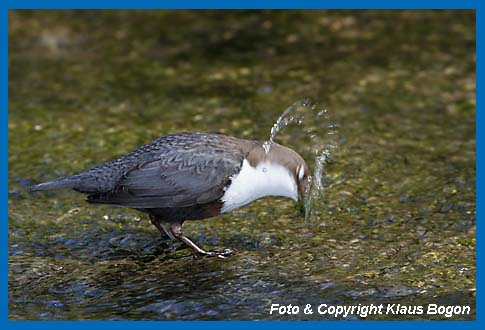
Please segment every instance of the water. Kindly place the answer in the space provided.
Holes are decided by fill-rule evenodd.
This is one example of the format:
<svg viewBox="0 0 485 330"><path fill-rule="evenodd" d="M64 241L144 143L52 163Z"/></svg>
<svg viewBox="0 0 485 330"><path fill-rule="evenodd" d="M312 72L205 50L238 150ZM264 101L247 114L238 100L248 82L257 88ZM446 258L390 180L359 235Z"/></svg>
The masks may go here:
<svg viewBox="0 0 485 330"><path fill-rule="evenodd" d="M471 315L455 315L451 319L475 319L475 222L475 16L472 11L113 11L9 11L8 236L8 319L26 320L124 319L131 320L273 320L334 319L323 315L269 315L271 303L296 305L396 303L404 305L448 304L472 306ZM74 191L60 191L30 194L29 185L76 173L121 155L157 137L181 131L201 131L271 142L268 132L287 105L293 105L274 131L274 141L298 151L313 171L309 214L289 199L268 197L217 218L184 223L184 233L209 250L231 249L235 252L229 259L196 259L177 242L163 242L145 215L132 210L89 205ZM366 319L416 319L415 315L368 315ZM294 102L309 95L315 107ZM439 315L418 315L419 319L449 319ZM345 319L364 319L359 315L349 315Z"/></svg>
<svg viewBox="0 0 485 330"><path fill-rule="evenodd" d="M263 146L267 153L275 139L282 130L288 130L291 137L291 126L295 126L295 129L301 130L305 134L304 138L307 142L310 150L305 152L313 156L313 175L308 176L308 184L304 199L305 221L310 224L314 223L318 220L314 211L316 207L323 207L325 200L325 189L330 178L326 176L325 167L331 160L332 151L336 148L338 143L337 138L338 129L336 124L332 122L327 109L324 109L315 104L308 98L298 101L286 108L271 128L269 140L264 142Z"/></svg>

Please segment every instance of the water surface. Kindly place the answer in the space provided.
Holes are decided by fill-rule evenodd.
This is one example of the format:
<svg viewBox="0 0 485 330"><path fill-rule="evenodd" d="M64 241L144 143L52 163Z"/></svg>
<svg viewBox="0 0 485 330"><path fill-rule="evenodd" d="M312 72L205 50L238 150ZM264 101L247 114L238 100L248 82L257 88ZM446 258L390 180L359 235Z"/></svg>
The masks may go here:
<svg viewBox="0 0 485 330"><path fill-rule="evenodd" d="M394 303L409 305L448 304L472 306L472 314L456 316L452 319L473 319L475 314L475 19L472 11L277 11L209 12L129 11L10 11L9 24L9 319L132 319L161 320L198 319L327 319L321 315L269 316L271 303L300 305ZM331 113L332 121L313 122L316 131L329 124L338 125L337 148L332 149L332 161L325 165L325 195L313 207L312 221L305 221L301 210L290 199L266 198L228 214L202 222L186 222L185 233L207 248L236 250L228 260L196 259L178 243L160 242L157 231L143 214L128 210L86 205L81 195L68 191L30 194L28 185L77 172L123 154L157 137L182 130L224 133L243 138L267 140L271 126L286 107L307 96ZM296 149L314 167L315 151L304 130L287 128L278 133L276 141ZM416 319L416 315L367 316L367 319ZM421 314L418 318L446 318Z"/></svg>

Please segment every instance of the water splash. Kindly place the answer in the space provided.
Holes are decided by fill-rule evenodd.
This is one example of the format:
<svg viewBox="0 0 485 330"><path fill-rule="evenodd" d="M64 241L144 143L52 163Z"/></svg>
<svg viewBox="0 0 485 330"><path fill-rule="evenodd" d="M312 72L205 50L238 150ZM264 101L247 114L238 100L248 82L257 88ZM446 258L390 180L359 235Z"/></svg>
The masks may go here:
<svg viewBox="0 0 485 330"><path fill-rule="evenodd" d="M298 101L287 108L285 110L279 117L275 123L272 127L270 133L270 137L269 141L274 143L274 139L278 134L282 128L286 127L291 124L296 122L299 125L301 125L304 118L303 114L296 114L298 113L293 114L293 112L297 112L298 107L304 108L311 107L311 102L309 98Z"/></svg>
<svg viewBox="0 0 485 330"><path fill-rule="evenodd" d="M265 141L262 146L266 154L268 154L270 149L272 143L273 143L270 139L270 141Z"/></svg>
<svg viewBox="0 0 485 330"><path fill-rule="evenodd" d="M308 177L309 182L307 190L305 193L304 205L305 207L305 221L312 223L316 206L323 203L325 199L325 189L326 187L323 180L327 175L327 173L325 169L325 165L331 161L331 154L329 150L325 149L326 150L321 150L320 154L315 157L314 171L312 176Z"/></svg>
<svg viewBox="0 0 485 330"><path fill-rule="evenodd" d="M312 175L308 176L309 181L303 202L305 210L305 219L307 223L314 223L318 217L318 207L324 203L325 197L325 189L328 185L328 176L326 170L326 166L331 160L332 151L337 147L336 139L337 127L331 120L327 109L322 108L312 103L310 99L306 98L298 101L286 108L271 128L269 140L265 142L263 146L267 154L273 142L283 129L286 131L293 127L298 129L290 133L291 138L302 142L303 150L298 150L304 157L308 159L309 154L314 160ZM309 162L310 167L313 165Z"/></svg>

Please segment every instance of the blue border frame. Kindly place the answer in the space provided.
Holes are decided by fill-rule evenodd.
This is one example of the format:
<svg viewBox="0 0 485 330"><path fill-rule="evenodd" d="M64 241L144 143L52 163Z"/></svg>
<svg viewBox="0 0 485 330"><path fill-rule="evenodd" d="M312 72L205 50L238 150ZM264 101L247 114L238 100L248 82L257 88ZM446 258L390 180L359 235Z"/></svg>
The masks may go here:
<svg viewBox="0 0 485 330"><path fill-rule="evenodd" d="M245 0L230 1L226 0L184 0L176 1L138 0L42 0L2 0L0 4L0 21L2 25L0 40L4 50L1 54L3 73L1 84L1 103L5 106L1 114L4 125L8 124L8 9L163 9L260 9L264 8L279 9L475 9L477 33L476 38L476 49L477 59L481 56L482 50L478 42L483 35L482 30L484 17L480 2L476 0L363 0L328 0L324 1L310 0ZM8 128L4 126L0 140L4 154L0 169L2 182L0 193L4 196L1 211L5 220L1 223L4 243L2 280L4 284L2 288L0 326L17 329L62 329L66 328L79 329L91 326L115 329L127 327L141 329L147 329L168 325L172 329L210 327L214 329L221 329L230 326L236 329L258 329L272 327L287 329L296 328L315 329L329 326L339 328L345 327L386 329L390 326L404 329L409 326L442 329L467 328L484 328L482 298L477 294L477 321L357 321L335 322L307 321L302 322L288 321L270 322L233 321L229 324L223 321L196 321L188 322L166 321L162 323L147 321L126 321L120 322L98 321L8 321L8 314L8 157ZM477 140L476 169L476 206L477 216L482 214L483 189L480 184L483 180L479 169L484 163L479 152L483 135L482 131L484 114L476 109L476 136ZM477 77L476 105L480 105L480 92L484 90L480 83L483 77L481 62L477 60L476 67ZM481 241L477 239L477 292L481 292L484 287L479 281L481 261ZM478 225L477 237L481 235L481 229Z"/></svg>
<svg viewBox="0 0 485 330"><path fill-rule="evenodd" d="M120 0L116 1L112 0L69 0L3 0L7 2L6 6L10 9L122 9L154 9L158 8L171 9L261 9L265 8L278 9L473 9L477 8L478 0L406 0L323 0L325 1L311 0L240 0L231 1L223 0L184 0L174 1L140 0L136 1L132 0Z"/></svg>

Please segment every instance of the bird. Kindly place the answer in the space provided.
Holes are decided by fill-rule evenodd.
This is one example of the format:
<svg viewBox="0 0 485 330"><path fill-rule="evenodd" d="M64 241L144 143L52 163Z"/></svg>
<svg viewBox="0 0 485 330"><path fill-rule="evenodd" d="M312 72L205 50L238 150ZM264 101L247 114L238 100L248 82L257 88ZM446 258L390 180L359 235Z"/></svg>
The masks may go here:
<svg viewBox="0 0 485 330"><path fill-rule="evenodd" d="M152 224L158 229L162 237L180 241L192 249L195 255L202 256L225 258L231 254L233 250L227 249L221 252L205 250L183 234L182 226L185 220L201 220L211 218L229 212L266 196L283 196L297 201L304 197L310 179L308 166L303 158L294 150L272 141L261 141L241 139L225 135L194 132L182 132L161 137L118 158L77 174L38 184L31 187L32 192L65 188L74 190L87 195L86 202L94 204L104 204L135 209L148 215Z"/></svg>

